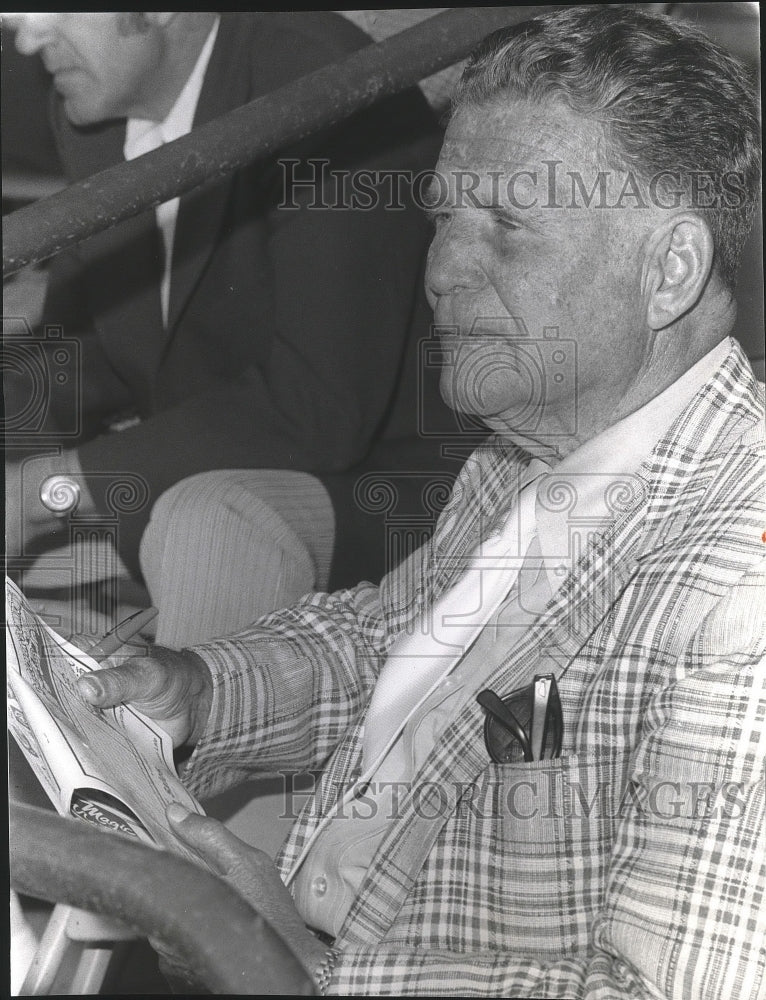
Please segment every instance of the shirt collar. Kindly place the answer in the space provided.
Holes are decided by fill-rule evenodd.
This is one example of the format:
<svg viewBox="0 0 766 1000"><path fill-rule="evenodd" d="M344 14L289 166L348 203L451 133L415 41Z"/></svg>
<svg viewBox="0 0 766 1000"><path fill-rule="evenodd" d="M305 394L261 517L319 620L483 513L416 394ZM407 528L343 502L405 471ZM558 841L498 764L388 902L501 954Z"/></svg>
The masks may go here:
<svg viewBox="0 0 766 1000"><path fill-rule="evenodd" d="M170 111L162 122L139 118L127 118L124 151L125 160L129 160L164 143L172 141L191 131L195 114L205 75L218 32L220 18L216 17L215 21L199 54L194 67L184 86Z"/></svg>
<svg viewBox="0 0 766 1000"><path fill-rule="evenodd" d="M731 341L726 337L670 386L639 409L586 442L556 465L537 485L536 522L539 542L551 588L555 594L578 553L579 544L573 536L578 533L584 536L605 526L615 515L610 501L616 488L630 495L638 484L635 480L642 465L663 435L723 362L731 347Z"/></svg>

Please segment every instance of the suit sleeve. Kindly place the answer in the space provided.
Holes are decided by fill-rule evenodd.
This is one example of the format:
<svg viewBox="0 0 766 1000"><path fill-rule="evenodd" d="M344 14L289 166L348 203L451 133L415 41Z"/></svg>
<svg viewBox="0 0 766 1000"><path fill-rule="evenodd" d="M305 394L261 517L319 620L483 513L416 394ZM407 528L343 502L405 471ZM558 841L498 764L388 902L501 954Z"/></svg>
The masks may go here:
<svg viewBox="0 0 766 1000"><path fill-rule="evenodd" d="M129 388L111 366L103 350L87 304L87 294L82 282L81 265L75 252L66 251L56 256L51 265L41 326L36 333L48 357L47 364L49 373L47 419L45 430L46 434L59 435L63 447L71 447L87 441L104 431L105 422L118 411L130 409L132 402ZM54 361L60 337L64 338L66 347L73 345L75 368L70 372L65 372L67 378L57 379L58 367Z"/></svg>
<svg viewBox="0 0 766 1000"><path fill-rule="evenodd" d="M377 678L388 639L380 609L379 588L363 583L353 590L309 596L292 608L276 612L238 634L196 647L191 651L202 659L213 677L213 700L206 730L183 772L184 783L197 795L206 798L259 774L320 769L364 709Z"/></svg>

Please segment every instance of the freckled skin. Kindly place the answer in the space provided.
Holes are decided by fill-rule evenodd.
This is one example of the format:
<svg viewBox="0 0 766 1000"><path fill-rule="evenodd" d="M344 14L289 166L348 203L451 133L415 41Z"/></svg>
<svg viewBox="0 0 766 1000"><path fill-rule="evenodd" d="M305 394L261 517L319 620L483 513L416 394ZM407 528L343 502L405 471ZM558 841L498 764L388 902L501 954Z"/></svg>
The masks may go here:
<svg viewBox="0 0 766 1000"><path fill-rule="evenodd" d="M633 408L623 409L633 384L643 382L652 339L645 318L642 273L646 238L656 221L656 210L571 207L571 182L566 171L578 171L590 188L603 162L599 162L599 129L561 105L539 106L517 101L502 105L460 110L449 126L437 169L449 183L450 198L434 212L436 232L430 249L426 286L437 324L459 327L459 336L444 343L455 349L453 363L444 365L441 390L450 406L479 415L490 427L527 446L531 435L539 455L552 447L563 455ZM576 342L576 374L558 384L543 371L544 388L530 401L529 353L519 352L520 318L532 341L542 339L544 328L558 327L560 338ZM482 178L476 190L482 207L457 194L454 178L456 171L476 171ZM548 198L546 161L558 161L555 202ZM517 173L511 198L528 209L509 206L506 177ZM540 410L537 430L529 431L531 402ZM492 183L491 171L502 171L503 181ZM576 392L576 433L572 434L572 416ZM493 206L493 196L499 190L499 203ZM619 190L621 176L612 181Z"/></svg>

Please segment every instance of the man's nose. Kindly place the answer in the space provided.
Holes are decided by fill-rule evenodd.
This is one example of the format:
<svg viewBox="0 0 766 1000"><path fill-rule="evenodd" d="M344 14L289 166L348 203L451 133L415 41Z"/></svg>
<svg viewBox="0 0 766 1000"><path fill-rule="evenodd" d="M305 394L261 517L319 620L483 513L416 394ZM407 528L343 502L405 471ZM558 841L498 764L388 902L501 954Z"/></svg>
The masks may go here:
<svg viewBox="0 0 766 1000"><path fill-rule="evenodd" d="M453 218L442 223L436 233L429 249L425 280L426 291L432 301L441 296L449 295L461 290L474 289L481 287L484 281L483 272L476 258L475 244L469 233Z"/></svg>
<svg viewBox="0 0 766 1000"><path fill-rule="evenodd" d="M56 13L25 13L4 15L3 20L4 25L15 32L15 47L23 55L32 55L38 51L54 37L57 19L60 15Z"/></svg>

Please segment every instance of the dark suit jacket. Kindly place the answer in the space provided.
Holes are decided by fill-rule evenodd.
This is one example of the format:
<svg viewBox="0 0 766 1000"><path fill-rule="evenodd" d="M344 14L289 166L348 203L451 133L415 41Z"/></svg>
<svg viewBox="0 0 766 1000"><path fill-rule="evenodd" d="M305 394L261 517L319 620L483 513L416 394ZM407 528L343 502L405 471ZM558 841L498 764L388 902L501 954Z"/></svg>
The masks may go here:
<svg viewBox="0 0 766 1000"><path fill-rule="evenodd" d="M153 212L145 213L91 239L55 259L45 319L81 339L83 404L79 456L98 504L106 508L116 495L108 489L123 472L137 474L147 483L147 502L119 519L119 548L134 569L138 543L152 503L163 490L190 474L215 468L254 467L296 469L322 474L340 473L367 459L374 440L414 437L417 422L416 373L408 372L407 392L399 384L404 355L409 351L408 365L416 364L414 343L428 333L429 314L422 290L422 265L428 240L427 226L416 209L392 210L381 203L369 211L279 208L284 175L276 160L247 167L214 187L182 197L176 228L168 330L162 328L159 297L160 243ZM223 15L194 120L197 126L369 43L369 39L344 19L328 12ZM329 158L331 170L423 170L435 164L441 133L422 94L411 91L354 116L350 121L281 155ZM86 129L71 127L57 106L55 125L60 156L71 180L82 178L123 160L124 121ZM125 410L139 414L142 423L117 433L103 433L105 421ZM333 500L353 502L349 482L329 476ZM332 182L325 197L337 200ZM59 402L71 408L70 393ZM305 190L296 199L311 200Z"/></svg>

